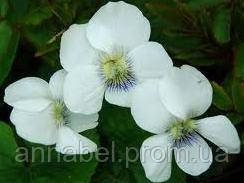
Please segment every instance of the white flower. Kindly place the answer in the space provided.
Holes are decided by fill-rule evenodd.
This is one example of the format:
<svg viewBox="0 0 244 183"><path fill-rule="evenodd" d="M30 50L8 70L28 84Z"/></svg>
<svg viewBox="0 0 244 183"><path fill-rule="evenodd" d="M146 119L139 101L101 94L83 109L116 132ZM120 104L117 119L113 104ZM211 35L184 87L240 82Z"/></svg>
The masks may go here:
<svg viewBox="0 0 244 183"><path fill-rule="evenodd" d="M208 145L202 137L206 138L218 146L227 153L239 153L240 149L240 140L235 128L227 117L221 115L202 119L193 119L204 113L209 107L212 101L212 88L206 77L201 74L198 70L190 66L185 65L180 68L174 67L168 75L161 80L148 80L137 87L132 102L131 111L136 123L143 129L156 134L143 142L141 149L141 162L145 170L147 178L154 182L160 182L168 180L171 174L171 170L172 152L174 152L176 162L183 171L191 175L196 176L202 173L208 169L212 162L212 151ZM159 159L163 156L165 158Z"/></svg>
<svg viewBox="0 0 244 183"><path fill-rule="evenodd" d="M80 112L87 114L98 112L101 108L103 99L105 92L105 99L109 102L120 106L129 107L131 100L131 95L135 87L143 80L149 78L155 78L162 77L173 65L171 60L162 46L158 43L148 41L150 36L150 25L148 21L137 7L121 1L119 2L110 2L99 9L87 24L79 25L72 25L63 35L61 41L60 58L63 68L68 71L67 78L64 85L64 100L68 108L74 112Z"/></svg>
<svg viewBox="0 0 244 183"><path fill-rule="evenodd" d="M97 148L96 144L87 138L78 134L80 132L97 127L98 114L87 115L70 112L65 105L63 101L63 86L64 80L67 74L65 70L59 70L53 75L48 83L40 78L32 77L24 78L8 86L5 91L4 101L13 107L10 118L11 122L15 125L17 134L23 138L31 142L47 145L56 144L56 150L64 154L85 154L89 152L94 152Z"/></svg>

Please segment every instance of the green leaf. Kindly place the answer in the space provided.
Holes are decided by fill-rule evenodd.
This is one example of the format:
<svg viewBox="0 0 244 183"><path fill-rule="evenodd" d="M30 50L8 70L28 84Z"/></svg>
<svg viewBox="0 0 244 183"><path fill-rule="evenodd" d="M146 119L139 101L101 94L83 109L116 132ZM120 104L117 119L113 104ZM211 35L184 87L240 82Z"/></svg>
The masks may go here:
<svg viewBox="0 0 244 183"><path fill-rule="evenodd" d="M24 182L20 175L24 176L23 167L24 169L24 164L19 162L15 162L15 157L17 154L16 150L18 146L14 138L14 135L10 127L4 123L0 121L0 182L12 183L19 182Z"/></svg>
<svg viewBox="0 0 244 183"><path fill-rule="evenodd" d="M241 147L242 151L241 151L243 155L244 143L244 132L242 132L241 135L240 139L241 137Z"/></svg>
<svg viewBox="0 0 244 183"><path fill-rule="evenodd" d="M6 0L1 0L0 5L0 17L5 17L7 15L9 7L8 1Z"/></svg>
<svg viewBox="0 0 244 183"><path fill-rule="evenodd" d="M222 86L221 86L215 82L210 83L212 84L213 90L213 104L218 108L221 110L225 110L226 111L231 110L233 106L231 98L230 98Z"/></svg>
<svg viewBox="0 0 244 183"><path fill-rule="evenodd" d="M236 112L230 112L232 113L228 113L227 116L234 125L238 125L239 124L244 120L244 116L240 114L239 114Z"/></svg>
<svg viewBox="0 0 244 183"><path fill-rule="evenodd" d="M187 62L192 65L197 66L212 66L218 64L222 62L222 60L220 60L217 58L192 58L194 59L184 60Z"/></svg>
<svg viewBox="0 0 244 183"><path fill-rule="evenodd" d="M204 52L198 51L188 51L184 50L184 51L178 53L173 57L176 59L188 60L189 59L195 59L200 58L205 56L206 55L202 53Z"/></svg>
<svg viewBox="0 0 244 183"><path fill-rule="evenodd" d="M0 182L11 183L59 183L63 182L68 183L89 183L91 178L96 168L97 164L94 154L70 156L71 155L61 155L55 151L55 147L51 146L43 146L38 144L34 144L26 142L19 146L16 144L13 132L9 126L2 122L0 122ZM98 143L98 136L95 130L90 130L85 132L84 136L85 135L92 140ZM16 160L20 155L25 161L21 163L16 161ZM93 155L90 161L84 162L89 159L91 155ZM23 141L20 138L19 141ZM22 149L17 149L19 147ZM18 153L18 157L16 156Z"/></svg>
<svg viewBox="0 0 244 183"><path fill-rule="evenodd" d="M217 8L213 21L212 30L215 40L221 44L228 43L230 40L230 31L231 17L231 13L229 8L222 7L218 9Z"/></svg>
<svg viewBox="0 0 244 183"><path fill-rule="evenodd" d="M25 27L23 33L24 35L27 39L30 42L36 47L39 49L40 48L46 45L49 40L55 35L55 32L51 29L46 29L45 27L41 26L36 26L34 27Z"/></svg>
<svg viewBox="0 0 244 183"><path fill-rule="evenodd" d="M141 145L143 141L151 135L151 134L139 128L134 121L132 117L129 109L125 108L119 107L105 103L101 112L100 117L100 132L107 138L108 144L108 149L111 149L112 143L114 143L115 148L115 161L117 162L112 162L108 168L113 170L106 173L106 170L100 172L94 177L101 177L107 183L107 177L114 177L119 182L132 182L149 183L149 181L147 180L139 159L135 162L129 164L129 168L126 168L126 163L127 159L126 150L128 148L135 148L139 151ZM132 160L136 155L132 153L128 154ZM103 177L105 173L110 175L109 176ZM115 170L117 169L121 169L120 171ZM128 177L123 176L127 174ZM123 173L120 172L123 171Z"/></svg>
<svg viewBox="0 0 244 183"><path fill-rule="evenodd" d="M38 25L42 23L45 20L50 18L51 16L52 18L52 13L50 9L48 7L44 7L40 6L34 9L31 9L31 13L30 11L25 17L24 19L23 17L23 23L28 24L34 25Z"/></svg>
<svg viewBox="0 0 244 183"><path fill-rule="evenodd" d="M234 70L235 72L235 76L243 80L244 82L244 44L243 44L239 45L239 46L236 51L235 60Z"/></svg>
<svg viewBox="0 0 244 183"><path fill-rule="evenodd" d="M105 103L101 112L100 119L101 117L101 125L100 127L102 131L102 135L103 134L110 138L109 139L109 140L118 142L120 145L129 146L140 147L144 139L150 136L150 133L147 132L139 128L136 124L131 115L131 113L129 109L115 106Z"/></svg>
<svg viewBox="0 0 244 183"><path fill-rule="evenodd" d="M39 152L35 152L34 161L31 162L31 178L34 183L43 183L41 182L56 183L64 182L71 183L89 183L92 175L94 174L97 165L97 161L95 158L95 153L91 153L86 155L63 155L56 152L54 147L43 146L36 144L30 143L32 144L27 144L28 150L33 153L33 148L40 148L40 147L44 149L44 156ZM99 140L98 134L94 128L93 130L89 130L82 133L82 134L98 144ZM90 161L84 162L91 157L92 157ZM48 157L52 158L50 163ZM51 156L48 156L50 152L51 148ZM44 162L42 158L45 157ZM33 159L33 154L32 157Z"/></svg>
<svg viewBox="0 0 244 183"><path fill-rule="evenodd" d="M233 73L234 72L230 71L226 74L226 76L223 82L223 85L222 85L229 97L230 96L232 100L232 92L233 78Z"/></svg>
<svg viewBox="0 0 244 183"><path fill-rule="evenodd" d="M40 164L38 166L34 166L31 168L32 172L31 173L32 177L31 178L33 183L45 183L43 182L54 183L66 182L69 183L89 183L92 175L93 175L96 168L97 162L94 158L90 161L88 162L84 162L80 161L78 154L75 158L70 156L65 159L77 161L78 162L54 162L54 161L50 163L49 162ZM65 158L64 157L65 156L61 155L61 159ZM56 154L57 157L60 154Z"/></svg>
<svg viewBox="0 0 244 183"><path fill-rule="evenodd" d="M166 1L168 0L161 2L149 2L145 4L145 6L151 14L155 16L155 19L151 22L154 27L160 27L164 29L173 29L171 30L181 29L183 24L181 19L180 18L181 15L179 14L178 7L177 7L175 2L173 1Z"/></svg>
<svg viewBox="0 0 244 183"><path fill-rule="evenodd" d="M17 145L14 139L14 135L11 129L8 125L1 121L0 122L0 132L1 130L0 137L0 152L1 156L3 154L10 157L14 157L16 148L17 148ZM2 164L1 162L0 165Z"/></svg>
<svg viewBox="0 0 244 183"><path fill-rule="evenodd" d="M238 41L244 41L244 33L243 29L244 25L244 8L242 0L238 0L240 1L235 1L235 11L233 13L233 19L232 17L233 23L232 23L234 26L234 30L237 37Z"/></svg>
<svg viewBox="0 0 244 183"><path fill-rule="evenodd" d="M17 13L15 14L21 16L23 15L27 12L29 4L31 3L29 2L31 1L27 0L22 1L24 0L9 0L9 2L11 6L13 9L14 13Z"/></svg>
<svg viewBox="0 0 244 183"><path fill-rule="evenodd" d="M0 62L0 85L1 85L6 77L7 77L10 70L15 57L15 56L19 41L19 33L15 32L6 21L1 21L3 22L0 22Z"/></svg>
<svg viewBox="0 0 244 183"><path fill-rule="evenodd" d="M234 103L236 110L240 113L244 114L244 101L243 103L244 99L244 82L240 81L236 79L235 79L233 83L232 90L233 103Z"/></svg>
<svg viewBox="0 0 244 183"><path fill-rule="evenodd" d="M30 2L29 0L8 0L11 12L12 13L9 13L7 18L12 22L17 22L27 14L25 13L27 13Z"/></svg>
<svg viewBox="0 0 244 183"><path fill-rule="evenodd" d="M192 52L200 48L203 44L203 40L199 38L186 35L184 35L173 33L166 33L166 35L164 31L164 33L160 35L162 36L160 38L162 39L165 46L173 53L178 53L179 51L177 50L191 50Z"/></svg>
<svg viewBox="0 0 244 183"><path fill-rule="evenodd" d="M188 4L189 8L191 8L193 10L201 10L202 8L206 8L215 6L221 3L222 2L224 1L222 0L189 0Z"/></svg>
<svg viewBox="0 0 244 183"><path fill-rule="evenodd" d="M16 148L18 147L15 141L14 136L14 135L11 128L6 124L4 122L0 121L0 157L0 170L6 169L4 168L6 167L10 167L15 164L12 163L15 163L14 159L16 154ZM18 166L22 164L16 163L17 167ZM3 159L7 160L9 160L4 162L2 161ZM10 166L11 163L12 165ZM1 170L0 172L1 174ZM5 159L6 158L8 159Z"/></svg>
<svg viewBox="0 0 244 183"><path fill-rule="evenodd" d="M191 65L198 66L210 66L221 63L221 60L220 60L216 58L208 58L207 59L206 54L202 53L204 52L199 51L195 50L197 51L192 50L190 51L185 50L175 54L174 58L177 59L182 60L191 64Z"/></svg>

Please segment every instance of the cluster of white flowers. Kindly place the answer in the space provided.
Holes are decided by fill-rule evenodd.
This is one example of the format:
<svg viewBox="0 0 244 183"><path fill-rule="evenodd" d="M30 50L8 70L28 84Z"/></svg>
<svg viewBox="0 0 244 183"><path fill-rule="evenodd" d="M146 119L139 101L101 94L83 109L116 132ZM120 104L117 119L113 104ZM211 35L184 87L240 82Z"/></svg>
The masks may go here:
<svg viewBox="0 0 244 183"><path fill-rule="evenodd" d="M56 144L56 151L67 154L83 154L96 151L96 144L78 133L97 126L98 114L102 106L104 96L108 103L131 108L131 112L138 126L147 131L157 134L145 140L140 151L145 155L142 162L147 178L154 182L168 181L171 173L171 166L172 152L174 151L176 162L181 169L190 175L198 175L207 170L212 162L212 153L210 148L203 138L208 139L228 153L238 153L240 149L240 141L236 130L230 121L224 116L218 116L201 119L195 119L208 109L212 101L212 88L208 80L196 69L186 64L179 68L174 67L172 61L161 44L149 41L151 31L149 22L137 7L121 1L119 2L110 2L99 9L87 24L78 25L74 24L62 35L60 53L60 61L64 69L58 71L53 75L48 83L42 79L31 77L22 79L8 86L5 91L5 102L13 107L10 119L15 126L18 135L29 141L47 145ZM160 148L170 158L159 162L152 158L151 152L144 149ZM183 155L179 155L183 149L189 150L195 161L185 161ZM210 161L202 161L198 156L199 147L203 149L204 154L208 155ZM65 147L71 147L68 152Z"/></svg>

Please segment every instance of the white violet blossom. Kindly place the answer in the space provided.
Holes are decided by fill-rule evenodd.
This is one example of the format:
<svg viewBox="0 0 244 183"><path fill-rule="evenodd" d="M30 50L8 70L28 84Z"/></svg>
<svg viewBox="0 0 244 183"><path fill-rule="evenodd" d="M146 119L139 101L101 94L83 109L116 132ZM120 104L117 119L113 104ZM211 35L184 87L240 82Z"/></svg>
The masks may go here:
<svg viewBox="0 0 244 183"><path fill-rule="evenodd" d="M15 125L17 134L23 138L31 142L47 145L51 145L56 144L56 150L64 154L84 154L96 151L97 145L86 137L82 136L77 133L97 127L98 114L84 115L85 114L74 113L68 110L63 100L63 84L67 73L63 70L59 70L51 77L49 83L39 78L31 77L24 78L8 86L5 91L4 101L13 107L10 117L11 122Z"/></svg>
<svg viewBox="0 0 244 183"><path fill-rule="evenodd" d="M98 112L101 108L103 99L105 92L105 99L110 103L125 107L130 107L132 93L138 84L148 78L159 78L164 76L169 69L173 66L172 61L164 49L159 43L153 42L149 42L150 32L150 23L143 15L141 11L136 7L121 1L119 2L110 2L99 9L87 24L77 25L71 25L69 29L63 34L61 39L60 58L61 63L64 69L68 71L68 74L64 84L64 100L68 108L74 112L80 112L87 114Z"/></svg>
<svg viewBox="0 0 244 183"><path fill-rule="evenodd" d="M196 176L206 171L210 166L212 162L212 152L210 148L203 138L209 140L218 146L226 153L240 153L240 140L237 131L228 118L222 115L200 119L194 119L202 114L210 107L212 100L212 88L206 77L195 68L184 64L181 68L174 67L167 76L160 80L148 80L137 87L132 101L131 112L137 124L145 130L157 134L144 141L141 147L141 162L144 168L147 178L154 182L160 182L168 180L171 174L171 165L173 151L176 162L183 171L191 175Z"/></svg>

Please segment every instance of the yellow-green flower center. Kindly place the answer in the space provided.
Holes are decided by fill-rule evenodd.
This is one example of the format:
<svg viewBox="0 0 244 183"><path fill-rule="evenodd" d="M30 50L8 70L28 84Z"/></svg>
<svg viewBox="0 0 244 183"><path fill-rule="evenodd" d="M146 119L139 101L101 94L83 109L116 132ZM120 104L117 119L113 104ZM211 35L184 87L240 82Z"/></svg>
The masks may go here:
<svg viewBox="0 0 244 183"><path fill-rule="evenodd" d="M54 118L57 125L60 126L67 122L68 110L63 101L57 100L55 101L54 101L52 109L53 115Z"/></svg>
<svg viewBox="0 0 244 183"><path fill-rule="evenodd" d="M102 61L102 66L104 73L105 78L108 80L115 80L121 77L123 77L128 74L128 67L129 67L125 60L122 56L116 55L115 56L107 58Z"/></svg>
<svg viewBox="0 0 244 183"><path fill-rule="evenodd" d="M135 79L130 61L130 60L127 56L127 54L122 51L118 50L115 50L114 52L110 54L104 53L100 56L101 66L100 64L102 78L103 78L107 87L111 90L128 90L128 88L135 85Z"/></svg>
<svg viewBox="0 0 244 183"><path fill-rule="evenodd" d="M195 120L190 119L188 120L182 121L178 121L172 124L172 125L169 130L170 133L173 138L174 141L177 141L191 135L193 133L194 133L197 127L196 122Z"/></svg>

